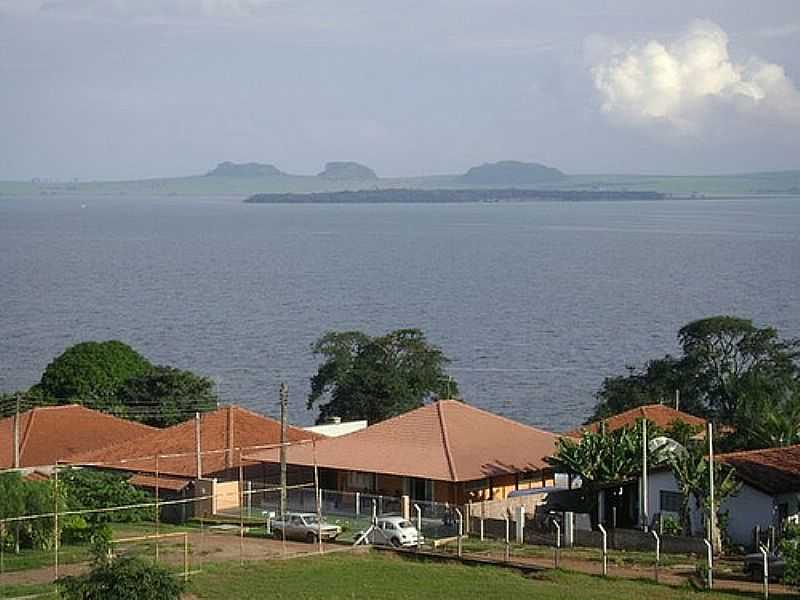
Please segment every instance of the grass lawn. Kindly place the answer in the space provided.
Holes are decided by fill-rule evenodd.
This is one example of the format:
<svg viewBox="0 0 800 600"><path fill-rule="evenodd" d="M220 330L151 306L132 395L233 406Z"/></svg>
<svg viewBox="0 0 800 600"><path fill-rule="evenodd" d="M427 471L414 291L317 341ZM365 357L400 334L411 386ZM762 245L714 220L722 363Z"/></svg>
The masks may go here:
<svg viewBox="0 0 800 600"><path fill-rule="evenodd" d="M671 587L648 582L596 577L566 572L550 572L528 577L514 570L485 566L465 566L451 563L421 562L390 555L341 553L319 557L310 557L281 561L251 563L241 568L238 564L222 563L208 565L192 579L189 590L198 598L206 600L274 598L290 600L337 599L347 600L380 598L384 600L416 598L459 599L474 597L497 598L534 597L538 600L619 600L625 598L646 598L650 600L677 600L682 599L733 600L744 596L692 590L688 587Z"/></svg>

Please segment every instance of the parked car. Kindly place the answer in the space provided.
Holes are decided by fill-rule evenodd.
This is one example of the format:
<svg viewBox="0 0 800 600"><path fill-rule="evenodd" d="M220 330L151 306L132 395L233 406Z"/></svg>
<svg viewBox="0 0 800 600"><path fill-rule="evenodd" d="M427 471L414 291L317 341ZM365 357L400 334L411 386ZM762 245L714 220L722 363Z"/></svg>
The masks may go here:
<svg viewBox="0 0 800 600"><path fill-rule="evenodd" d="M382 517L378 519L375 527L370 532L368 536L369 543L376 545L399 547L405 547L414 546L424 543L424 538L411 522L399 516L393 516L391 517Z"/></svg>
<svg viewBox="0 0 800 600"><path fill-rule="evenodd" d="M341 534L341 527L327 523L324 519L320 522L315 513L287 513L285 521L280 519L272 520L271 525L272 535L276 538L281 538L285 535L286 539L295 539L304 540L310 543L316 542L318 535L324 541L331 541L335 540L337 536Z"/></svg>
<svg viewBox="0 0 800 600"><path fill-rule="evenodd" d="M745 574L755 581L763 581L763 555L759 552L745 555L743 569ZM785 562L779 548L773 552L767 555L768 561L768 572L770 580L779 580L784 576Z"/></svg>

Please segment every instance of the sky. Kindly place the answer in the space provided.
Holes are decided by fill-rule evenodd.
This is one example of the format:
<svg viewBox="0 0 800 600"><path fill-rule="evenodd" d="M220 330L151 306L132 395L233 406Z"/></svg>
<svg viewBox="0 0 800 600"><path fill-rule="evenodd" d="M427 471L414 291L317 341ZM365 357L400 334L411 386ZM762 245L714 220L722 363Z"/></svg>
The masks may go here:
<svg viewBox="0 0 800 600"><path fill-rule="evenodd" d="M541 162L571 173L705 174L800 168L800 4L797 0L613 1L436 0L379 2L371 0L0 0L0 179L127 179L204 173L223 160L266 162L292 173L315 174L330 160L355 160L373 167L382 177L458 173L483 162L507 159Z"/></svg>

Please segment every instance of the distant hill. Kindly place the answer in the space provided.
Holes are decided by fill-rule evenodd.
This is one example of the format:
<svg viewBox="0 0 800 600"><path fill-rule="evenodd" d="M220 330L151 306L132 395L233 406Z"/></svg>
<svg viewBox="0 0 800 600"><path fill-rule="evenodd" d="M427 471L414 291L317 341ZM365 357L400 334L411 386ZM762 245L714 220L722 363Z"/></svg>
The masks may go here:
<svg viewBox="0 0 800 600"><path fill-rule="evenodd" d="M216 168L206 174L209 176L232 177L263 177L280 176L285 174L273 165L253 162L245 163L235 163L227 161L218 164Z"/></svg>
<svg viewBox="0 0 800 600"><path fill-rule="evenodd" d="M533 184L555 182L565 179L566 175L560 170L537 163L527 163L516 161L501 161L494 163L485 163L479 166L471 168L460 178L462 182L474 184L508 185L521 184Z"/></svg>
<svg viewBox="0 0 800 600"><path fill-rule="evenodd" d="M379 179L374 170L360 163L348 161L335 161L326 163L324 171L318 174L318 177L333 179L343 179L366 180Z"/></svg>

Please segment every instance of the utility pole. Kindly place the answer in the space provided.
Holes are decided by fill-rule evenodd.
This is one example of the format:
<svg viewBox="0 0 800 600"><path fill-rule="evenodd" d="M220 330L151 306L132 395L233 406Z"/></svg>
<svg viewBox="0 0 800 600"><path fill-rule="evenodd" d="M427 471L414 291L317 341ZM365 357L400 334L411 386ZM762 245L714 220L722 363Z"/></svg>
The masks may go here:
<svg viewBox="0 0 800 600"><path fill-rule="evenodd" d="M13 450L13 466L16 470L20 468L20 437L19 433L20 423L20 396L18 392L16 395L16 406L14 419L13 442L14 447Z"/></svg>
<svg viewBox="0 0 800 600"><path fill-rule="evenodd" d="M280 508L281 520L285 522L287 499L287 454L288 432L288 387L286 383L281 383L279 396L280 396L281 439L280 456Z"/></svg>
<svg viewBox="0 0 800 600"><path fill-rule="evenodd" d="M716 523L715 496L715 467L713 443L713 424L709 421L707 427L707 431L709 455L708 457L709 465L709 504L710 508L709 523L709 540L714 550L717 550L716 545L716 535L715 537Z"/></svg>
<svg viewBox="0 0 800 600"><path fill-rule="evenodd" d="M198 480L202 479L203 474L202 469L201 436L201 421L200 412L195 412L195 439L196 461L196 477Z"/></svg>
<svg viewBox="0 0 800 600"><path fill-rule="evenodd" d="M642 419L642 461L643 467L642 490L642 520L643 530L647 531L649 526L648 511L648 462L647 458L648 450L647 425L647 419Z"/></svg>
<svg viewBox="0 0 800 600"><path fill-rule="evenodd" d="M680 410L680 391L679 389L675 389L675 411Z"/></svg>

